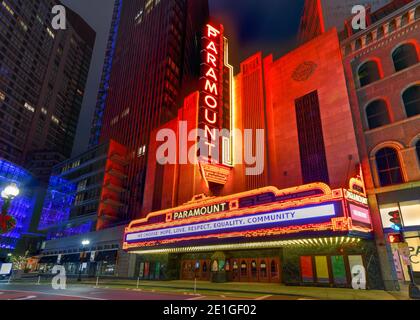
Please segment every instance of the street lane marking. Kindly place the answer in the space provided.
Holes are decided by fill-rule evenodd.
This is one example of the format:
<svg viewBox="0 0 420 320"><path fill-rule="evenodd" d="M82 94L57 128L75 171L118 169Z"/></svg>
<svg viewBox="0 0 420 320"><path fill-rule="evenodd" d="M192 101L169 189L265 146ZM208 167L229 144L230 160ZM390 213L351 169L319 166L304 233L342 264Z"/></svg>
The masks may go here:
<svg viewBox="0 0 420 320"><path fill-rule="evenodd" d="M199 296L197 297L186 299L189 300L200 300L206 298L203 296Z"/></svg>
<svg viewBox="0 0 420 320"><path fill-rule="evenodd" d="M22 291L16 290L5 290L1 289L6 292L23 293L43 295L52 296L59 296L64 297L75 298L91 300L108 300L106 299L98 298L82 296L71 295L59 294L44 292L31 291L21 290Z"/></svg>
<svg viewBox="0 0 420 320"><path fill-rule="evenodd" d="M28 296L26 297L14 299L12 300L29 300L37 298L37 296Z"/></svg>
<svg viewBox="0 0 420 320"><path fill-rule="evenodd" d="M255 299L256 300L264 300L269 298L273 296L271 295L265 295L267 296L262 296Z"/></svg>

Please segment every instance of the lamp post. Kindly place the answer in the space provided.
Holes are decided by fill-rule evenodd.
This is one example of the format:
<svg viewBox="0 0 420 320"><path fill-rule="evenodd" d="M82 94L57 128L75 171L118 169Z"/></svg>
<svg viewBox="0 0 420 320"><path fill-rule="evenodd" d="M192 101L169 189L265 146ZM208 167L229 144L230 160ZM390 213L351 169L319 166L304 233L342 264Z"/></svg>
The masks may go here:
<svg viewBox="0 0 420 320"><path fill-rule="evenodd" d="M78 281L81 282L82 278L82 265L86 248L90 243L90 241L88 240L83 240L82 243L82 252L80 257L80 261L79 272Z"/></svg>
<svg viewBox="0 0 420 320"><path fill-rule="evenodd" d="M13 183L9 185L1 192L1 196L4 201L2 206L1 213L1 218L2 224L0 227L1 230L5 232L7 231L6 219L8 211L11 205L12 200L18 196L20 192L20 191L16 184L14 183Z"/></svg>

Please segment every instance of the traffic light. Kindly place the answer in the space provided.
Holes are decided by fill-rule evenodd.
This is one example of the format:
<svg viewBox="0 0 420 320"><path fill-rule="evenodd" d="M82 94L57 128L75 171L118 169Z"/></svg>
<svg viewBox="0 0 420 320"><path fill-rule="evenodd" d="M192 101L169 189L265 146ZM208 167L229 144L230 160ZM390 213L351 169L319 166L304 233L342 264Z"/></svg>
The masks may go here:
<svg viewBox="0 0 420 320"><path fill-rule="evenodd" d="M404 241L404 240L401 234L389 234L388 237L389 243L393 244L394 243L403 243Z"/></svg>
<svg viewBox="0 0 420 320"><path fill-rule="evenodd" d="M403 226L402 225L401 215L399 211L397 210L398 211L393 211L388 213L391 218L389 221L392 223L391 228L395 230L396 231L402 231Z"/></svg>

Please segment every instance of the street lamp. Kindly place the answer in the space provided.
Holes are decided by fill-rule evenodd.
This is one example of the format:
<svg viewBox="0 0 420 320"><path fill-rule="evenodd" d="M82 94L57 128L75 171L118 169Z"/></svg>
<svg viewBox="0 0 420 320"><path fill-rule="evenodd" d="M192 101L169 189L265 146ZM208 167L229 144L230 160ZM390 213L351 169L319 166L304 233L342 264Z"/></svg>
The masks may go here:
<svg viewBox="0 0 420 320"><path fill-rule="evenodd" d="M14 183L13 183L9 185L1 192L1 197L4 199L1 211L2 219L0 220L4 223L0 227L4 232L8 231L5 229L7 228L6 223L6 217L11 204L11 201L19 195L20 191L16 184Z"/></svg>
<svg viewBox="0 0 420 320"><path fill-rule="evenodd" d="M82 246L82 252L80 256L80 261L79 272L78 281L81 282L82 278L82 265L85 252L86 248L90 243L90 241L88 240L84 240L81 242Z"/></svg>

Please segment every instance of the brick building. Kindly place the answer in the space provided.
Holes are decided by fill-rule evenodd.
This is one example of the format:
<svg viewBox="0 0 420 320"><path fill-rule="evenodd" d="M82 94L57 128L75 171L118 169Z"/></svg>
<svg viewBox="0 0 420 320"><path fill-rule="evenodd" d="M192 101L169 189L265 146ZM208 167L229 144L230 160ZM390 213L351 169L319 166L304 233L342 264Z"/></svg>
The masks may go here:
<svg viewBox="0 0 420 320"><path fill-rule="evenodd" d="M396 231L391 228L389 212L401 211L406 228L405 233L410 250L410 258L415 278L420 273L418 252L420 229L420 76L420 5L418 0L396 8L386 7L373 13L371 19L371 23L367 29L347 36L341 43L355 128L375 230L379 253L383 259L382 264L384 280L387 287L393 289L398 287L397 280L406 281L410 278L404 259L395 245L390 244L386 236Z"/></svg>

